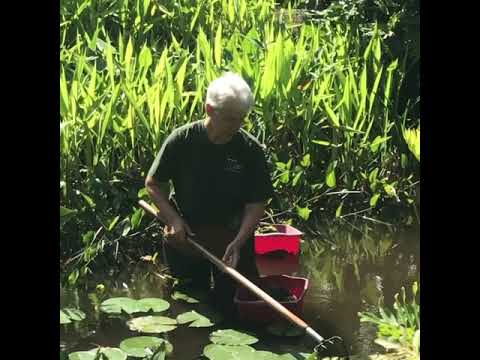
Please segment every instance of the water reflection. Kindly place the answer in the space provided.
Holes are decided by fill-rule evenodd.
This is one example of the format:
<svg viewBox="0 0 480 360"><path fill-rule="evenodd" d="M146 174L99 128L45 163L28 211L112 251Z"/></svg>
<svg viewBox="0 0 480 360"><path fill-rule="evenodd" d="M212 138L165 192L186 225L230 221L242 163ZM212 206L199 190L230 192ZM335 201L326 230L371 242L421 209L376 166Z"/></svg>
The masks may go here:
<svg viewBox="0 0 480 360"><path fill-rule="evenodd" d="M419 230L415 229L396 233L386 232L375 232L371 229L365 229L361 232L339 227L325 230L317 236L303 239L301 257L289 256L279 258L257 257L257 265L261 274L266 275L282 273L310 278L310 286L305 297L303 319L325 337L338 335L344 338L351 351L360 354L370 354L380 349L373 342L376 337L376 329L371 323L359 323L358 311L375 311L378 302L381 297L387 307L393 304L393 296L403 285L409 292L412 282L419 279ZM172 300L165 280L156 275L158 269L151 264L141 262L133 269L128 269L114 278L105 277L96 279L96 283L101 283L106 287L103 293L92 287L90 291L61 289L61 307L77 307L86 312L88 317L84 321L61 327L61 345L69 351L87 350L97 345L117 347L123 339L135 335L125 325L125 319L110 319L99 312L98 305L107 297L124 296L138 299L145 297L163 297L172 304L166 316L174 317L183 312L199 308L206 310L203 304L194 305ZM185 360L197 358L208 341L208 334L217 328L196 329L181 326L166 335L174 347L173 359ZM260 350L270 350L278 353L295 351L311 352L314 345L308 337L277 337L266 332L264 328L240 324L234 328L254 330L261 340L255 347Z"/></svg>

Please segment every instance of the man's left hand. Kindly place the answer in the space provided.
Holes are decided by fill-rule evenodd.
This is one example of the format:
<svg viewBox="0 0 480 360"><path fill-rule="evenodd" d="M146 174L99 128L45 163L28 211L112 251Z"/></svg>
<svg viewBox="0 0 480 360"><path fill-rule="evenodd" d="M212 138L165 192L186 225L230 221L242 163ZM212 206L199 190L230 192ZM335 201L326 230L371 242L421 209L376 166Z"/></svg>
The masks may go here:
<svg viewBox="0 0 480 360"><path fill-rule="evenodd" d="M222 259L223 263L224 261L227 266L233 267L231 268L236 268L237 265L240 258L240 251L241 247L239 245L236 241L232 241L228 246Z"/></svg>

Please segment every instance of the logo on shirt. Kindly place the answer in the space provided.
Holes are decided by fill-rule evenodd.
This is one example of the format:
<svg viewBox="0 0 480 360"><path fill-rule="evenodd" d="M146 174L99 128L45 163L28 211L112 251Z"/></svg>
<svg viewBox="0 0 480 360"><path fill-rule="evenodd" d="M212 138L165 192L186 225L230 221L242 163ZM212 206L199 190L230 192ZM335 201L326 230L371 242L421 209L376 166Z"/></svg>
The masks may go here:
<svg viewBox="0 0 480 360"><path fill-rule="evenodd" d="M236 159L228 158L227 157L225 168L226 171L236 173L240 173L242 168L242 166Z"/></svg>

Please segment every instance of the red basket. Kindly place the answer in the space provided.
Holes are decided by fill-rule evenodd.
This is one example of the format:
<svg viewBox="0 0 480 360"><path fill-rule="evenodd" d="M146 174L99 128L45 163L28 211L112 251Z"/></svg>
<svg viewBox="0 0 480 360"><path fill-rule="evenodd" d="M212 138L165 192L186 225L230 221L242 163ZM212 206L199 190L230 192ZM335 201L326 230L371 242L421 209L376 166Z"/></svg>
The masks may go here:
<svg viewBox="0 0 480 360"><path fill-rule="evenodd" d="M240 320L254 322L268 322L284 318L280 314L251 292L246 288L240 285L235 292L234 302L236 303L239 317ZM256 284L261 288L263 288L268 285L273 285L289 291L289 293L296 296L298 300L290 301L280 301L286 308L298 316L302 318L304 297L309 285L309 280L305 278L282 275L261 277Z"/></svg>
<svg viewBox="0 0 480 360"><path fill-rule="evenodd" d="M261 255L272 251L283 250L293 254L298 254L300 250L300 239L303 234L302 232L292 226L285 224L275 224L271 226L276 228L278 232L262 234L255 234L255 253Z"/></svg>

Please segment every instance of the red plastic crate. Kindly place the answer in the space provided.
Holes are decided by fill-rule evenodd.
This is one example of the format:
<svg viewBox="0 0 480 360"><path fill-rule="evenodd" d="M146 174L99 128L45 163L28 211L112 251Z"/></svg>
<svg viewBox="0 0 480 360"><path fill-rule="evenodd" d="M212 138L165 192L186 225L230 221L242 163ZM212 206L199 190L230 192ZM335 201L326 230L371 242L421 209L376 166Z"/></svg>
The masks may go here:
<svg viewBox="0 0 480 360"><path fill-rule="evenodd" d="M294 227L287 224L273 224L272 226L276 228L278 232L262 234L255 234L255 250L256 254L262 255L272 251L283 250L295 255L299 253L300 249L300 239L303 233Z"/></svg>
<svg viewBox="0 0 480 360"><path fill-rule="evenodd" d="M239 319L243 321L258 322L268 322L281 319L283 318L277 311L273 309L249 290L243 286L239 286L236 291L234 301L237 307ZM256 284L261 288L271 285L285 289L296 296L298 300L290 301L280 301L281 304L301 318L303 311L303 307L304 297L309 285L309 280L305 278L282 275L274 275L260 278Z"/></svg>
<svg viewBox="0 0 480 360"><path fill-rule="evenodd" d="M256 255L255 259L258 272L259 272L260 276L279 275L291 275L295 276L300 270L300 264L299 257L300 256L288 253L281 257L277 257L271 256L268 253L263 255Z"/></svg>

